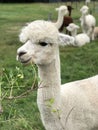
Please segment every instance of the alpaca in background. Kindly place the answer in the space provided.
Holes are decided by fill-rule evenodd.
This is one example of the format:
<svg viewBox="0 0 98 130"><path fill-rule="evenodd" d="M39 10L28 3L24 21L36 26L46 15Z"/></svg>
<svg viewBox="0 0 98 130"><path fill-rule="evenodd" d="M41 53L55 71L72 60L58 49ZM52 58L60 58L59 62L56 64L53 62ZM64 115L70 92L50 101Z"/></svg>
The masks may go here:
<svg viewBox="0 0 98 130"><path fill-rule="evenodd" d="M77 30L79 29L79 26L73 23L71 23L71 25L70 23L68 27L66 27L67 30L71 32L71 34L75 39L75 45L80 47L88 43L90 43L90 39L88 35L84 33L77 34Z"/></svg>
<svg viewBox="0 0 98 130"><path fill-rule="evenodd" d="M56 23L54 23L57 28L59 29L62 25L64 16L68 14L68 11L67 6L61 5L63 6L61 6L58 8L56 8L56 11L58 11L58 18Z"/></svg>
<svg viewBox="0 0 98 130"><path fill-rule="evenodd" d="M81 19L80 17L81 25L83 33L85 33L89 36L91 40L94 40L94 29L96 24L96 20L94 16L89 14L88 13L89 8L88 7L84 5L80 10L80 11L82 14Z"/></svg>

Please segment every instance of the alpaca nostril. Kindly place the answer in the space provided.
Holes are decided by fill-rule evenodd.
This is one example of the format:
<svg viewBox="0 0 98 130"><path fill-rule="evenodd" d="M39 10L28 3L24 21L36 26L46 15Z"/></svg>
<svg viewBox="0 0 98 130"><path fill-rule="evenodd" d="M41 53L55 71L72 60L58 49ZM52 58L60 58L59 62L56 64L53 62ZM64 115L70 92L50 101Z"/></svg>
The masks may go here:
<svg viewBox="0 0 98 130"><path fill-rule="evenodd" d="M22 55L23 55L27 53L28 52L19 52L18 54L20 58Z"/></svg>

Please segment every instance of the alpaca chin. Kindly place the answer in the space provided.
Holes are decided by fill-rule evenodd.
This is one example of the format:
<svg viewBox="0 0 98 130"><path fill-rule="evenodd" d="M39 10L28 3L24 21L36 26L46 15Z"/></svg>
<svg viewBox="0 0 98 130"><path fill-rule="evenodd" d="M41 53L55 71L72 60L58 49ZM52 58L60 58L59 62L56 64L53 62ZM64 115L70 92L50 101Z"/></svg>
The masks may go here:
<svg viewBox="0 0 98 130"><path fill-rule="evenodd" d="M30 58L21 58L17 56L17 60L19 61L24 65L28 65L32 63L33 63L32 60L31 56Z"/></svg>

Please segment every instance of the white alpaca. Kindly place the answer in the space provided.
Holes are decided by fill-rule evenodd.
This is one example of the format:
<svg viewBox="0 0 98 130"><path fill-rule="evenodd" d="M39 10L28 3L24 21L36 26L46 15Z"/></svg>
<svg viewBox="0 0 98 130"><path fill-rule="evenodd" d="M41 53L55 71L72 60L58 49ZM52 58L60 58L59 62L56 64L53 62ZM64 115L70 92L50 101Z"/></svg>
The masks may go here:
<svg viewBox="0 0 98 130"><path fill-rule="evenodd" d="M63 22L64 16L68 14L68 10L67 6L63 5L58 8L56 8L56 11L58 11L58 18L56 23L54 23L55 25L58 29L62 26Z"/></svg>
<svg viewBox="0 0 98 130"><path fill-rule="evenodd" d="M70 25L65 28L70 32L71 32L71 35L75 38L75 42L76 46L82 47L81 46L85 45L85 44L90 42L90 39L88 35L84 33L77 34L77 29L79 29L79 26L73 23L70 23L72 24L68 24Z"/></svg>
<svg viewBox="0 0 98 130"><path fill-rule="evenodd" d="M88 13L89 8L87 6L83 6L80 10L80 11L82 14L81 19L80 17L81 25L83 33L85 33L89 36L91 40L94 40L94 28L96 24L96 20L94 16L89 14Z"/></svg>
<svg viewBox="0 0 98 130"><path fill-rule="evenodd" d="M98 75L90 78L73 82L64 84L65 85L61 85L60 70L59 48L60 43L62 38L68 41L70 41L70 36L69 38L64 35L60 35L57 28L55 27L53 23L44 21L35 21L30 24L22 29L20 36L20 41L25 43L24 45L17 50L17 57L20 62L24 64L27 64L32 63L37 64L38 68L38 73L40 80L37 93L37 102L38 106L41 116L41 118L46 130L98 130Z"/></svg>

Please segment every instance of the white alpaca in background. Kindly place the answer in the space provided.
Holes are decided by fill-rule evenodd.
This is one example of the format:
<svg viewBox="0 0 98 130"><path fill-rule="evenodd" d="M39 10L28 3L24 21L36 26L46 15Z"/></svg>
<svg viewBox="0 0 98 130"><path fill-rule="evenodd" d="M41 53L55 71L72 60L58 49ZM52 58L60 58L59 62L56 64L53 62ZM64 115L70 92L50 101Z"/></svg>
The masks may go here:
<svg viewBox="0 0 98 130"><path fill-rule="evenodd" d="M91 40L94 40L94 28L96 24L96 20L94 16L89 14L88 13L89 8L88 7L84 5L80 10L80 11L82 14L81 19L80 17L81 25L83 33L85 33L89 36Z"/></svg>
<svg viewBox="0 0 98 130"><path fill-rule="evenodd" d="M58 8L56 8L56 11L58 11L58 18L56 23L54 23L55 25L58 29L62 26L63 22L64 16L68 14L68 10L67 6L61 5L63 6L61 6Z"/></svg>
<svg viewBox="0 0 98 130"><path fill-rule="evenodd" d="M46 130L98 130L98 75L90 78L73 82L67 83L61 86L60 67L59 50L60 42L66 41L68 42L72 41L72 37L60 34L59 34L58 30L54 25L53 23L45 21L39 21L35 21L31 23L27 26L22 29L20 36L20 41L25 43L24 45L17 50L17 57L20 62L24 64L35 63L38 67L38 74L40 79L37 94L37 102L43 124Z"/></svg>
<svg viewBox="0 0 98 130"><path fill-rule="evenodd" d="M65 28L70 32L71 32L71 34L75 39L75 45L80 47L90 42L90 39L88 35L84 33L77 34L77 30L79 29L79 26L73 23L70 23L72 24L68 24L70 25Z"/></svg>

